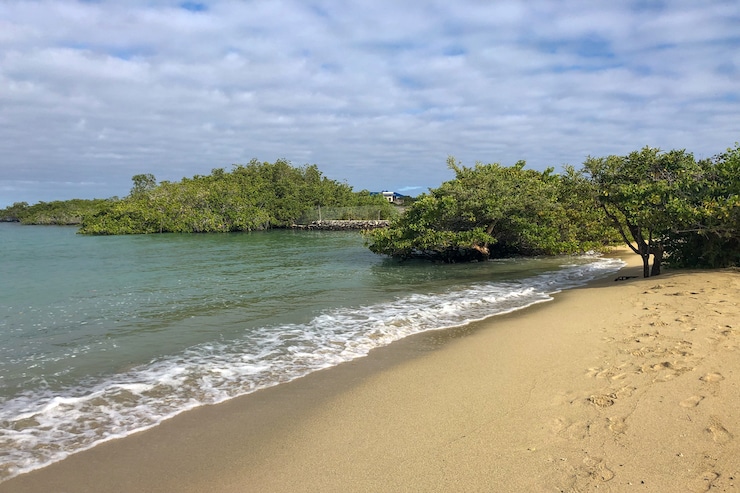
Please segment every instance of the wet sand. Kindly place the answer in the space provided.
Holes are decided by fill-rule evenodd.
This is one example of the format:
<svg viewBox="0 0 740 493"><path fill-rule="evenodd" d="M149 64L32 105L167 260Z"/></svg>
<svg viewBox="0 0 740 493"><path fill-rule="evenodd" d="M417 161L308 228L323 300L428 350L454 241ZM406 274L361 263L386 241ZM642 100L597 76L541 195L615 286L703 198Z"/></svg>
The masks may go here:
<svg viewBox="0 0 740 493"><path fill-rule="evenodd" d="M81 452L48 467L0 483L0 492L396 492L677 491L740 491L740 274L737 270L670 272L655 278L614 281L617 276L638 276L641 271L636 255L628 257L631 266L608 279L558 294L555 301L458 329L415 336L372 352L368 357L232 401L187 412L155 428Z"/></svg>

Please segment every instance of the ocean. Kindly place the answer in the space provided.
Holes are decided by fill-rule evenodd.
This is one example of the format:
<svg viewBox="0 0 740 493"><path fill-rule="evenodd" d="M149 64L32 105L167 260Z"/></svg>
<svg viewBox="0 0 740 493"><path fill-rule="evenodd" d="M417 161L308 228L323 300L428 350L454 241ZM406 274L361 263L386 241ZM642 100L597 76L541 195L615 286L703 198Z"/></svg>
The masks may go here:
<svg viewBox="0 0 740 493"><path fill-rule="evenodd" d="M450 265L388 259L369 252L358 232L320 232L283 230L249 233L185 235L81 236L74 227L30 226L0 222L0 481L46 465L78 451L155 426L168 418L194 407L225 401L366 355L369 351L415 333L459 326L552 299L551 294L612 274L623 265L622 261L595 256L513 259Z"/></svg>

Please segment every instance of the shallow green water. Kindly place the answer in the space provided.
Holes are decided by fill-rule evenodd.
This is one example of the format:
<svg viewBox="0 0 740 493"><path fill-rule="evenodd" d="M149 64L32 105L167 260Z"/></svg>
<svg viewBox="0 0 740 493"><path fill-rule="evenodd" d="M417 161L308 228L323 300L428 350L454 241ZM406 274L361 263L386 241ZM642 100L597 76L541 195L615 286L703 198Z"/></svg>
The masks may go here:
<svg viewBox="0 0 740 493"><path fill-rule="evenodd" d="M460 265L441 265L411 262L400 263L374 255L365 248L360 233L287 231L234 234L89 237L77 235L74 228L0 224L0 454L0 479L54 461L71 452L150 426L194 406L225 400L367 354L369 350L414 333L459 325L550 299L548 294L615 271L620 263L592 258L523 259Z"/></svg>

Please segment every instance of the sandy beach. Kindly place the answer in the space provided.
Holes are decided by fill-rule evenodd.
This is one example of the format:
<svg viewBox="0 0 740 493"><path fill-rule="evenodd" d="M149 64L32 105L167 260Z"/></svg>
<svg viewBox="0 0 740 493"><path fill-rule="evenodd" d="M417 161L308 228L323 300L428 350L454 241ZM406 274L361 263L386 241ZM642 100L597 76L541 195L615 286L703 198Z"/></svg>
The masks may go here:
<svg viewBox="0 0 740 493"><path fill-rule="evenodd" d="M616 276L639 276L639 257L624 254L630 265L611 278L558 294L555 300L459 329L421 334L372 352L370 356L222 404L189 411L153 429L94 447L50 466L0 483L0 492L225 492L578 492L587 491L686 492L740 491L740 273L736 270L701 271L669 271L656 278L613 281Z"/></svg>

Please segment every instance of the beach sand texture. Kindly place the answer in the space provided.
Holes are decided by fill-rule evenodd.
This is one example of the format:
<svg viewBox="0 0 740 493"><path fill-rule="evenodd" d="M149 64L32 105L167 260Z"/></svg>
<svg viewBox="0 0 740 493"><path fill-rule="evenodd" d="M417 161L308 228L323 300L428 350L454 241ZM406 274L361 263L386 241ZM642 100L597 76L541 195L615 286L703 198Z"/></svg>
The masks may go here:
<svg viewBox="0 0 740 493"><path fill-rule="evenodd" d="M650 279L635 278L614 282L617 275L637 276L641 270L636 256L629 256L630 266L612 278L558 294L555 301L459 329L416 336L371 353L369 357L225 403L187 412L151 430L101 445L55 464L0 484L0 492L560 492L675 492L740 491L740 273L736 270L672 272Z"/></svg>

